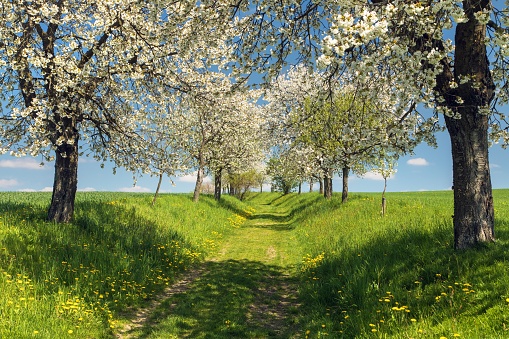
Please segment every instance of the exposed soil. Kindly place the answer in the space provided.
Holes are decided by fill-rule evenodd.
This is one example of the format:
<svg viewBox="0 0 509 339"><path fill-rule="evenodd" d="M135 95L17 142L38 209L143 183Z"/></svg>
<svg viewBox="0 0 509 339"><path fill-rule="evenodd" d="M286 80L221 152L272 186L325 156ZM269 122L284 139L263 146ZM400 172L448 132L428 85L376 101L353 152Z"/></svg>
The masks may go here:
<svg viewBox="0 0 509 339"><path fill-rule="evenodd" d="M161 305L163 301L170 299L174 295L184 293L190 288L190 284L201 277L204 273L206 267L202 265L188 270L173 284L165 289L157 298L153 299L147 307L139 309L130 313L127 317L131 321L125 325L115 333L115 338L123 339L136 338L135 334L142 328L151 326L153 322L150 318L151 314Z"/></svg>
<svg viewBox="0 0 509 339"><path fill-rule="evenodd" d="M115 337L120 339L137 338L149 338L151 330L158 327L166 319L192 319L179 330L179 338L211 336L221 329L215 322L222 315L236 318L243 330L242 334L234 334L235 338L300 338L299 323L300 304L298 298L298 283L295 278L288 274L288 269L275 264L287 257L276 241L275 233L281 234L281 229L277 229L279 223L266 218L271 214L265 213L263 218L267 219L250 220L251 228L241 230L234 236L217 252L216 256L183 273L177 281L167 288L144 308L127 312L124 316L129 322L115 333ZM246 258L250 253L260 253L257 259ZM242 253L237 250L248 247L252 252ZM264 333L261 337L250 333ZM191 317L185 312L193 312ZM211 316L206 312L215 312ZM226 338L223 332L221 338Z"/></svg>

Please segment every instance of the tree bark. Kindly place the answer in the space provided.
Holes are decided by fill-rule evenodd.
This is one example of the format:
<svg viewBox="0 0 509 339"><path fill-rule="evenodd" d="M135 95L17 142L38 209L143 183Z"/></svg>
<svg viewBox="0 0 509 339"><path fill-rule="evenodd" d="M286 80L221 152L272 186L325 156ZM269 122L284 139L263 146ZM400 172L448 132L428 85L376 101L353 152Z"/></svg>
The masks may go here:
<svg viewBox="0 0 509 339"><path fill-rule="evenodd" d="M298 188L298 194L301 194L302 192L302 182L299 181Z"/></svg>
<svg viewBox="0 0 509 339"><path fill-rule="evenodd" d="M197 178L196 180L195 187L193 195L193 200L194 202L198 202L201 191L201 187L203 182L203 168L200 166L197 172Z"/></svg>
<svg viewBox="0 0 509 339"><path fill-rule="evenodd" d="M221 197L222 187L222 169L220 169L215 173L214 178L214 198L216 201L220 201Z"/></svg>
<svg viewBox="0 0 509 339"><path fill-rule="evenodd" d="M319 178L318 183L319 181L319 194L322 195L324 194L324 182L323 178Z"/></svg>
<svg viewBox="0 0 509 339"><path fill-rule="evenodd" d="M194 192L193 196L193 200L194 202L198 202L201 191L202 183L203 183L204 167L204 160L202 154L200 150L198 161L197 179L196 180Z"/></svg>
<svg viewBox="0 0 509 339"><path fill-rule="evenodd" d="M464 249L472 247L479 243L494 241L494 212L488 154L488 116L480 113L480 107L489 107L493 98L494 90L494 84L490 72L486 48L484 41L486 34L486 26L478 22L474 17L474 13L489 8L490 4L489 0L465 0L462 4L469 21L457 25L455 38L456 42L454 76L455 80L459 85L454 94L462 99L463 103L459 104L450 97L445 96L449 107L456 113L460 115L460 119L445 117L446 124L451 140L453 167L454 205L454 245L456 249ZM462 84L460 79L468 76L474 79Z"/></svg>
<svg viewBox="0 0 509 339"><path fill-rule="evenodd" d="M387 178L388 177L384 176L384 188L382 194L381 212L382 216L385 216L386 212L386 199L385 195L387 186Z"/></svg>
<svg viewBox="0 0 509 339"><path fill-rule="evenodd" d="M331 199L332 197L333 188L332 187L332 175L328 173L324 175L324 197L327 199Z"/></svg>
<svg viewBox="0 0 509 339"><path fill-rule="evenodd" d="M312 178L309 183L309 192L313 192L313 183Z"/></svg>
<svg viewBox="0 0 509 339"><path fill-rule="evenodd" d="M492 190L488 157L488 148L487 129L479 126L485 125L486 116L464 116L455 122L448 118L447 125L451 140L453 164L454 210L454 239L455 248L460 249L469 248L480 242L494 241L494 214Z"/></svg>
<svg viewBox="0 0 509 339"><path fill-rule="evenodd" d="M60 223L66 223L72 221L74 212L74 205L77 188L78 174L78 138L77 133L74 137L75 143L71 145L65 143L57 147L56 151L55 168L53 190L51 202L48 212L48 220Z"/></svg>
<svg viewBox="0 0 509 339"><path fill-rule="evenodd" d="M154 197L152 201L152 206L154 206L159 193L159 192L163 177L163 176L162 172L159 176L158 184L156 190L155 195L154 193Z"/></svg>
<svg viewBox="0 0 509 339"><path fill-rule="evenodd" d="M349 168L350 167L346 166L342 168L342 203L346 203L348 199L348 186L349 172Z"/></svg>

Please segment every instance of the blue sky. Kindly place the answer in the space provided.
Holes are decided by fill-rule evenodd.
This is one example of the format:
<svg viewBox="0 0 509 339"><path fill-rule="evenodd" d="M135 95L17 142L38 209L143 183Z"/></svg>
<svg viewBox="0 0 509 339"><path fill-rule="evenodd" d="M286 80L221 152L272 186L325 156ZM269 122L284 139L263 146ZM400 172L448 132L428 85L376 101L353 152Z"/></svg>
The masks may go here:
<svg viewBox="0 0 509 339"><path fill-rule="evenodd" d="M434 149L424 144L418 145L413 156L406 156L400 159L395 176L389 180L387 190L391 192L433 190L447 190L452 186L452 165L449 136L445 131L438 135L438 148ZM0 191L36 191L51 190L53 182L54 168L52 162L40 167L41 158L17 158L4 154L0 159ZM134 187L131 174L120 169L115 176L112 172L112 166L107 165L103 168L91 158L80 158L79 164L78 189L82 191L119 191L154 192L159 178L147 176L139 179ZM493 188L509 188L509 150L503 150L500 146L496 145L490 148L490 160ZM351 177L349 184L351 192L382 192L384 180L368 173L364 178ZM193 191L195 178L189 175L181 178L173 178L174 186L170 183L169 177L164 178L161 190L165 192L180 193L187 193ZM341 180L337 177L333 182L333 187L336 192L341 191Z"/></svg>

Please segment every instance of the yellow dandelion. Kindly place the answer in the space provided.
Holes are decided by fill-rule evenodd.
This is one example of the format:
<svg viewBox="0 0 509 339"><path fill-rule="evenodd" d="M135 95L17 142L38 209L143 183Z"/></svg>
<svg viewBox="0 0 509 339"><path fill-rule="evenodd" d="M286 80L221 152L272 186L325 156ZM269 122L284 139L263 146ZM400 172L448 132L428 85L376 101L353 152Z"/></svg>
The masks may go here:
<svg viewBox="0 0 509 339"><path fill-rule="evenodd" d="M418 321L414 318L410 319L411 322L415 322Z"/></svg>
<svg viewBox="0 0 509 339"><path fill-rule="evenodd" d="M34 329L33 334L37 334L40 332L36 330L35 331Z"/></svg>
<svg viewBox="0 0 509 339"><path fill-rule="evenodd" d="M454 332L453 337L460 337L460 334L456 333L455 334Z"/></svg>
<svg viewBox="0 0 509 339"><path fill-rule="evenodd" d="M73 332L73 331L71 328L69 331L68 329L68 334L72 334Z"/></svg>

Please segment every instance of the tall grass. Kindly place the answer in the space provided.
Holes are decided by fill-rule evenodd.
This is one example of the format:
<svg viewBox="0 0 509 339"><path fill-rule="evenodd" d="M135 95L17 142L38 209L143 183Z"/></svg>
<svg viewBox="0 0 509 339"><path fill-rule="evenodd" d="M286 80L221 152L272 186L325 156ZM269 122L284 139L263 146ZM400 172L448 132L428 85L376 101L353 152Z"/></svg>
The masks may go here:
<svg viewBox="0 0 509 339"><path fill-rule="evenodd" d="M70 224L57 224L46 222L45 217L50 195L41 193L1 193L0 220L0 338L29 338L34 336L44 338L78 337L83 338L102 338L111 337L113 329L119 325L119 315L128 308L138 306L172 282L175 274L200 260L210 251L214 250L225 233L232 228L228 219L237 213L238 203L227 196L223 205L219 205L206 195L199 204L194 204L189 195L161 195L155 208L150 207L151 195L138 194L103 193L78 193L76 205L75 220Z"/></svg>
<svg viewBox="0 0 509 339"><path fill-rule="evenodd" d="M509 191L501 190L494 193L496 216L497 243L462 252L453 250L453 230L451 214L453 207L452 192L388 193L388 214L383 218L380 213L380 196L372 194L354 195L346 205L341 205L337 196L330 202L315 204L306 213L307 217L298 227L301 243L305 244L308 253L302 264L303 286L301 295L307 308L307 329L309 338L323 337L346 338L454 338L509 338L509 255L508 251L509 211Z"/></svg>
<svg viewBox="0 0 509 339"><path fill-rule="evenodd" d="M150 207L152 195L120 193L78 193L75 220L69 224L55 224L44 221L51 195L44 193L0 193L0 338L111 338L116 329L123 326L126 311L143 305L173 281L177 273L207 258L219 256L218 250L228 248L231 256L242 259L208 262L210 271L192 285L187 293L175 297L179 304L170 316L168 309L158 309L160 337L179 332L173 326L186 326L186 331L212 338L220 334L224 337L238 333L259 337L268 331L251 322L244 324L246 305L231 306L231 302L242 300L253 304L257 282L270 291L270 280L265 280L265 275L291 279L284 272L293 274L299 281L300 308L296 312L299 323L288 328L289 333L301 327L302 338L509 338L509 190L494 191L497 242L466 251L454 251L452 219L453 203L452 192L391 193L387 195L388 207L386 217L380 215L381 198L379 194L353 194L347 204L341 204L339 195L328 202L316 193L282 195L274 193L251 194L245 203L227 196L219 204L209 196L203 196L198 204L193 203L190 195L161 195L155 207ZM252 257L247 247L253 241L252 251L272 243L280 255L268 259L265 249ZM187 314L197 306L214 311L215 319L203 314L192 316ZM218 289L229 295L222 303L207 299L217 295ZM198 323L173 324L176 315L186 320L195 319ZM222 314L228 316L227 320L215 323Z"/></svg>

